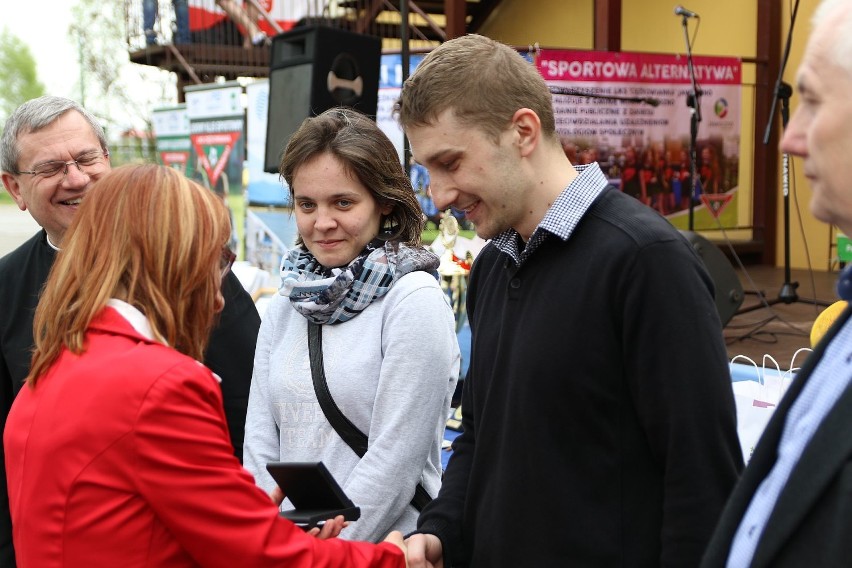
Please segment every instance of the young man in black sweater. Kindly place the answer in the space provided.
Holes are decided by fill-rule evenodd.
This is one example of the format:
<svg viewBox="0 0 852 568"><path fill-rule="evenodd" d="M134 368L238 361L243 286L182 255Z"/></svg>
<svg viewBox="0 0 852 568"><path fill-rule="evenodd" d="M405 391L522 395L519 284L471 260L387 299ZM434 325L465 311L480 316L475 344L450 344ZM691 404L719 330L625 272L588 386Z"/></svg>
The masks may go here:
<svg viewBox="0 0 852 568"><path fill-rule="evenodd" d="M491 240L477 258L471 273L467 307L472 331L472 352L462 400L464 432L457 439L439 496L421 513L417 533L408 538L410 566L618 566L696 566L742 465L726 351L710 279L694 249L662 216L609 185L596 163L575 168L566 157L556 133L550 93L538 71L511 48L481 36L471 35L445 42L428 55L404 85L395 109L417 160L429 169L433 199L440 210L451 206L464 211L480 236Z"/></svg>

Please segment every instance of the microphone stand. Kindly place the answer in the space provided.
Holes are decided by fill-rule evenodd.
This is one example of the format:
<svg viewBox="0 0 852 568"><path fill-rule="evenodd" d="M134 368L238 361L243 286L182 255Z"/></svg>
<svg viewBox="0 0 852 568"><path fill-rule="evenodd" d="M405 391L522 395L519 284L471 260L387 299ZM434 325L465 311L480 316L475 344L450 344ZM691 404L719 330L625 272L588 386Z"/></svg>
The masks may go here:
<svg viewBox="0 0 852 568"><path fill-rule="evenodd" d="M800 298L796 291L800 283L791 281L790 240L790 193L789 189L790 181L789 167L790 159L788 153L782 152L782 187L783 209L784 253L784 281L781 287L777 298L767 301L764 293L757 291L764 303L742 309L737 313L743 313L780 303L791 304L799 301L819 306L829 306L830 302ZM768 120L763 140L764 144L769 144L771 135L772 126L775 121L775 111L779 101L781 107L782 131L786 130L789 119L789 101L792 94L792 87L783 81L783 77L790 51L793 32L799 1L795 1L791 16L791 23L786 42L781 64L776 82Z"/></svg>
<svg viewBox="0 0 852 568"><path fill-rule="evenodd" d="M780 290L777 300L787 304L793 303L799 299L797 292L798 282L791 282L790 253L790 228L789 169L790 158L788 153L782 152L782 184L783 206L784 240L784 282ZM775 98L781 102L782 131L785 131L789 120L789 100L792 95L792 88L786 83L779 81L775 93ZM769 129L764 140L764 144L768 143ZM770 128L772 122L770 118Z"/></svg>
<svg viewBox="0 0 852 568"><path fill-rule="evenodd" d="M790 159L788 153L782 152L783 229L784 233L784 281L776 299L767 300L765 294L761 291L754 292L761 298L761 303L741 309L736 314L744 313L771 306L779 303L790 304L797 302L809 303L815 306L828 306L832 302L800 298L796 291L800 283L791 281L790 252L790 224L789 167ZM792 94L792 87L783 81L783 76L789 55L799 0L796 0L792 10L790 26L776 83L763 142L767 145L770 141L772 126L775 121L775 112L779 100L781 105L782 131L786 129L789 119L789 101Z"/></svg>
<svg viewBox="0 0 852 568"><path fill-rule="evenodd" d="M691 82L691 91L687 98L687 106L691 109L690 130L690 155L692 188L689 200L688 215L688 231L694 231L694 208L697 195L697 189L699 181L697 163L697 137L699 124L702 120L701 115L700 99L701 93L697 85L688 31L688 16L684 14L682 18L682 25L686 47L687 59L687 64Z"/></svg>

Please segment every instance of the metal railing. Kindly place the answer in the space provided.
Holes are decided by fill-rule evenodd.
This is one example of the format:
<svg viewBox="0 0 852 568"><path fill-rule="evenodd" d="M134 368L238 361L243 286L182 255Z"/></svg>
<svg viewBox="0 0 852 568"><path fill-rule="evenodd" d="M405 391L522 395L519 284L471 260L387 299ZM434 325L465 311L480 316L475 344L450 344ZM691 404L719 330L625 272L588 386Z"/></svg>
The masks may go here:
<svg viewBox="0 0 852 568"><path fill-rule="evenodd" d="M126 39L131 61L162 68L177 73L183 83L203 83L215 81L219 76L230 80L239 77L268 77L269 55L269 38L296 25L316 24L345 29L382 38L384 50L400 49L400 14L396 6L386 0L308 0L293 3L293 17L299 18L283 25L263 10L263 3L258 0L134 0L124 0ZM441 18L429 15L413 3L415 8L409 19L409 48L426 49L436 46L443 38ZM204 19L204 25L198 25L198 18ZM264 41L261 31L268 37Z"/></svg>

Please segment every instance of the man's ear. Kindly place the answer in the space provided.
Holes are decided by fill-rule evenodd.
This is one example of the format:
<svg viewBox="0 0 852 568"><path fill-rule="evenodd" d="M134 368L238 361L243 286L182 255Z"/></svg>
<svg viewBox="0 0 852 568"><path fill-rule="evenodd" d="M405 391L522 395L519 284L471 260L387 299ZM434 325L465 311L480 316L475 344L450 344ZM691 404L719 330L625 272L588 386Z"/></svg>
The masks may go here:
<svg viewBox="0 0 852 568"><path fill-rule="evenodd" d="M21 194L21 188L15 176L7 172L2 172L2 181L7 191L15 201L21 211L25 211L27 209L26 204Z"/></svg>
<svg viewBox="0 0 852 568"><path fill-rule="evenodd" d="M517 136L517 142L522 156L526 157L537 147L540 142L541 136L541 123L537 114L532 110L528 108L520 108L514 114L512 118L512 124Z"/></svg>

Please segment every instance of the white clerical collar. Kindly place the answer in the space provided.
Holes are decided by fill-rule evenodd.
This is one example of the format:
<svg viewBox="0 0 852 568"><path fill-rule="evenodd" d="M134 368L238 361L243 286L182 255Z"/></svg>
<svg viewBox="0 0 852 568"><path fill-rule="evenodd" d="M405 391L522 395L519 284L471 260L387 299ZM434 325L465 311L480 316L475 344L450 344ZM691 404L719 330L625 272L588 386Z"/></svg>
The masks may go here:
<svg viewBox="0 0 852 568"><path fill-rule="evenodd" d="M51 242L49 234L45 233L46 234L47 244L52 248L57 251L60 251L60 248Z"/></svg>

